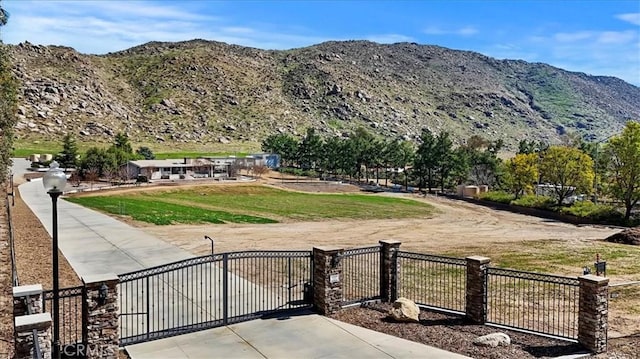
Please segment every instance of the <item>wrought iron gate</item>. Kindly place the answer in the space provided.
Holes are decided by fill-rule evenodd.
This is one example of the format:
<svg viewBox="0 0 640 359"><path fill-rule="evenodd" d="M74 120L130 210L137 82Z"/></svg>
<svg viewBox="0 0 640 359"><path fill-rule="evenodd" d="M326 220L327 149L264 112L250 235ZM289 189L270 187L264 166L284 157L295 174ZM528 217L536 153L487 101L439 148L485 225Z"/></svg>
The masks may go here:
<svg viewBox="0 0 640 359"><path fill-rule="evenodd" d="M121 346L167 337L253 319L280 311L311 307L312 259L310 251L245 251L203 256L124 274L119 276Z"/></svg>
<svg viewBox="0 0 640 359"><path fill-rule="evenodd" d="M60 335L60 351L63 356L68 357L84 357L87 346L87 334L86 330L87 316L85 290L84 286L75 286L77 287L59 288L59 314L60 318L52 318L52 320L58 320ZM52 312L53 304L53 290L47 290L43 292L43 312Z"/></svg>

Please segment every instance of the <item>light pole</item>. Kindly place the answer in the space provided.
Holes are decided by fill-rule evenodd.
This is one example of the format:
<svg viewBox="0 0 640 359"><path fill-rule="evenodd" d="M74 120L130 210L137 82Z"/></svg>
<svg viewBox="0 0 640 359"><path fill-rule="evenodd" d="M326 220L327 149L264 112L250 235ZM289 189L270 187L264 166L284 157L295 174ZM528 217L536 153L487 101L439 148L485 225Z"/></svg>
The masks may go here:
<svg viewBox="0 0 640 359"><path fill-rule="evenodd" d="M204 238L205 239L209 240L211 243L211 255L213 261L214 251L214 240L212 238L207 235L205 235Z"/></svg>
<svg viewBox="0 0 640 359"><path fill-rule="evenodd" d="M66 185L67 179L65 174L59 167L58 162L54 161L50 163L50 168L45 174L43 178L43 184L45 189L50 196L52 201L52 219L53 223L52 234L52 258L53 290L53 358L59 359L61 354L59 324L59 283L58 260L58 245L57 200L62 193Z"/></svg>

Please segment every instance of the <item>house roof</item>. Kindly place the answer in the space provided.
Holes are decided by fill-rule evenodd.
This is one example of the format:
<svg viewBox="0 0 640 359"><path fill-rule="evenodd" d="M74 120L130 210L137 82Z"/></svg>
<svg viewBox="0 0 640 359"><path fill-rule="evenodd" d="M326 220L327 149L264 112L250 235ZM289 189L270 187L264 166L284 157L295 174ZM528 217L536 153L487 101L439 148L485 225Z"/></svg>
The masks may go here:
<svg viewBox="0 0 640 359"><path fill-rule="evenodd" d="M164 167L177 168L192 167L202 165L210 165L211 162L205 159L194 159L187 162L186 164L184 159L167 159L163 160L140 160L130 161L128 163L140 168L159 167Z"/></svg>

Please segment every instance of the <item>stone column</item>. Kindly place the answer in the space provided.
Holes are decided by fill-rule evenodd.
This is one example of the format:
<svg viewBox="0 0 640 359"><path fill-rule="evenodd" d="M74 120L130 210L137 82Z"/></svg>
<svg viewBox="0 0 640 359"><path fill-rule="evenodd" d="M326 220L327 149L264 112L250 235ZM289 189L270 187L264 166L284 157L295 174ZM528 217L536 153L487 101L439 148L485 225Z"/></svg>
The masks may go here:
<svg viewBox="0 0 640 359"><path fill-rule="evenodd" d="M32 314L38 314L43 312L43 290L42 285L38 284L33 285L28 285L13 287L14 309L14 317L17 317Z"/></svg>
<svg viewBox="0 0 640 359"><path fill-rule="evenodd" d="M51 359L52 337L51 330L52 322L50 313L41 313L29 315L19 316L15 317L15 359L30 359L35 357L36 349L34 338L34 329L36 332L36 338L39 350L43 359Z"/></svg>
<svg viewBox="0 0 640 359"><path fill-rule="evenodd" d="M481 324L485 323L486 311L485 294L487 287L485 272L489 265L490 259L485 257L477 256L466 257L467 280L466 278L466 310L465 308L466 317L474 323Z"/></svg>
<svg viewBox="0 0 640 359"><path fill-rule="evenodd" d="M318 312L324 315L329 315L341 309L341 305L343 296L342 287L342 261L343 249L336 247L313 247L313 259L314 271L313 275L314 293L313 298L314 302L314 306Z"/></svg>
<svg viewBox="0 0 640 359"><path fill-rule="evenodd" d="M381 257L380 261L381 269L380 280L381 300L384 302L394 302L398 296L398 280L400 268L398 264L397 256L401 243L400 241L392 240L381 240L379 242L381 246Z"/></svg>
<svg viewBox="0 0 640 359"><path fill-rule="evenodd" d="M95 358L108 358L117 359L119 348L119 314L117 285L119 281L117 275L113 274L108 274L104 275L94 275L82 277L85 288L86 298L85 306L87 322L85 326L85 336L87 341L86 356L88 359ZM106 296L102 299L104 293L103 289L106 289Z"/></svg>
<svg viewBox="0 0 640 359"><path fill-rule="evenodd" d="M579 294L578 342L587 349L595 353L601 353L607 350L608 310L608 288L609 278L592 275L586 275L579 277L580 283Z"/></svg>

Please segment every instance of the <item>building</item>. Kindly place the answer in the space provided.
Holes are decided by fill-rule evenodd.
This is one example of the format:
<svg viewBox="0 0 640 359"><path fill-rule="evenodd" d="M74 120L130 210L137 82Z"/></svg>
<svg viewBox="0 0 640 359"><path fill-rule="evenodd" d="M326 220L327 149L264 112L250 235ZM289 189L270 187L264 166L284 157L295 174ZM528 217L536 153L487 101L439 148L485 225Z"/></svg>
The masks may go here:
<svg viewBox="0 0 640 359"><path fill-rule="evenodd" d="M225 178L230 176L232 166L236 165L242 168L250 168L254 166L264 165L270 168L278 168L280 160L279 155L262 153L264 154L253 154L239 159L234 156L226 157L206 157L193 159L189 158L177 159L153 160L141 160L129 161L126 165L126 170L130 178L138 178L142 176L149 180L159 180L164 179L168 180L185 179L210 178Z"/></svg>

